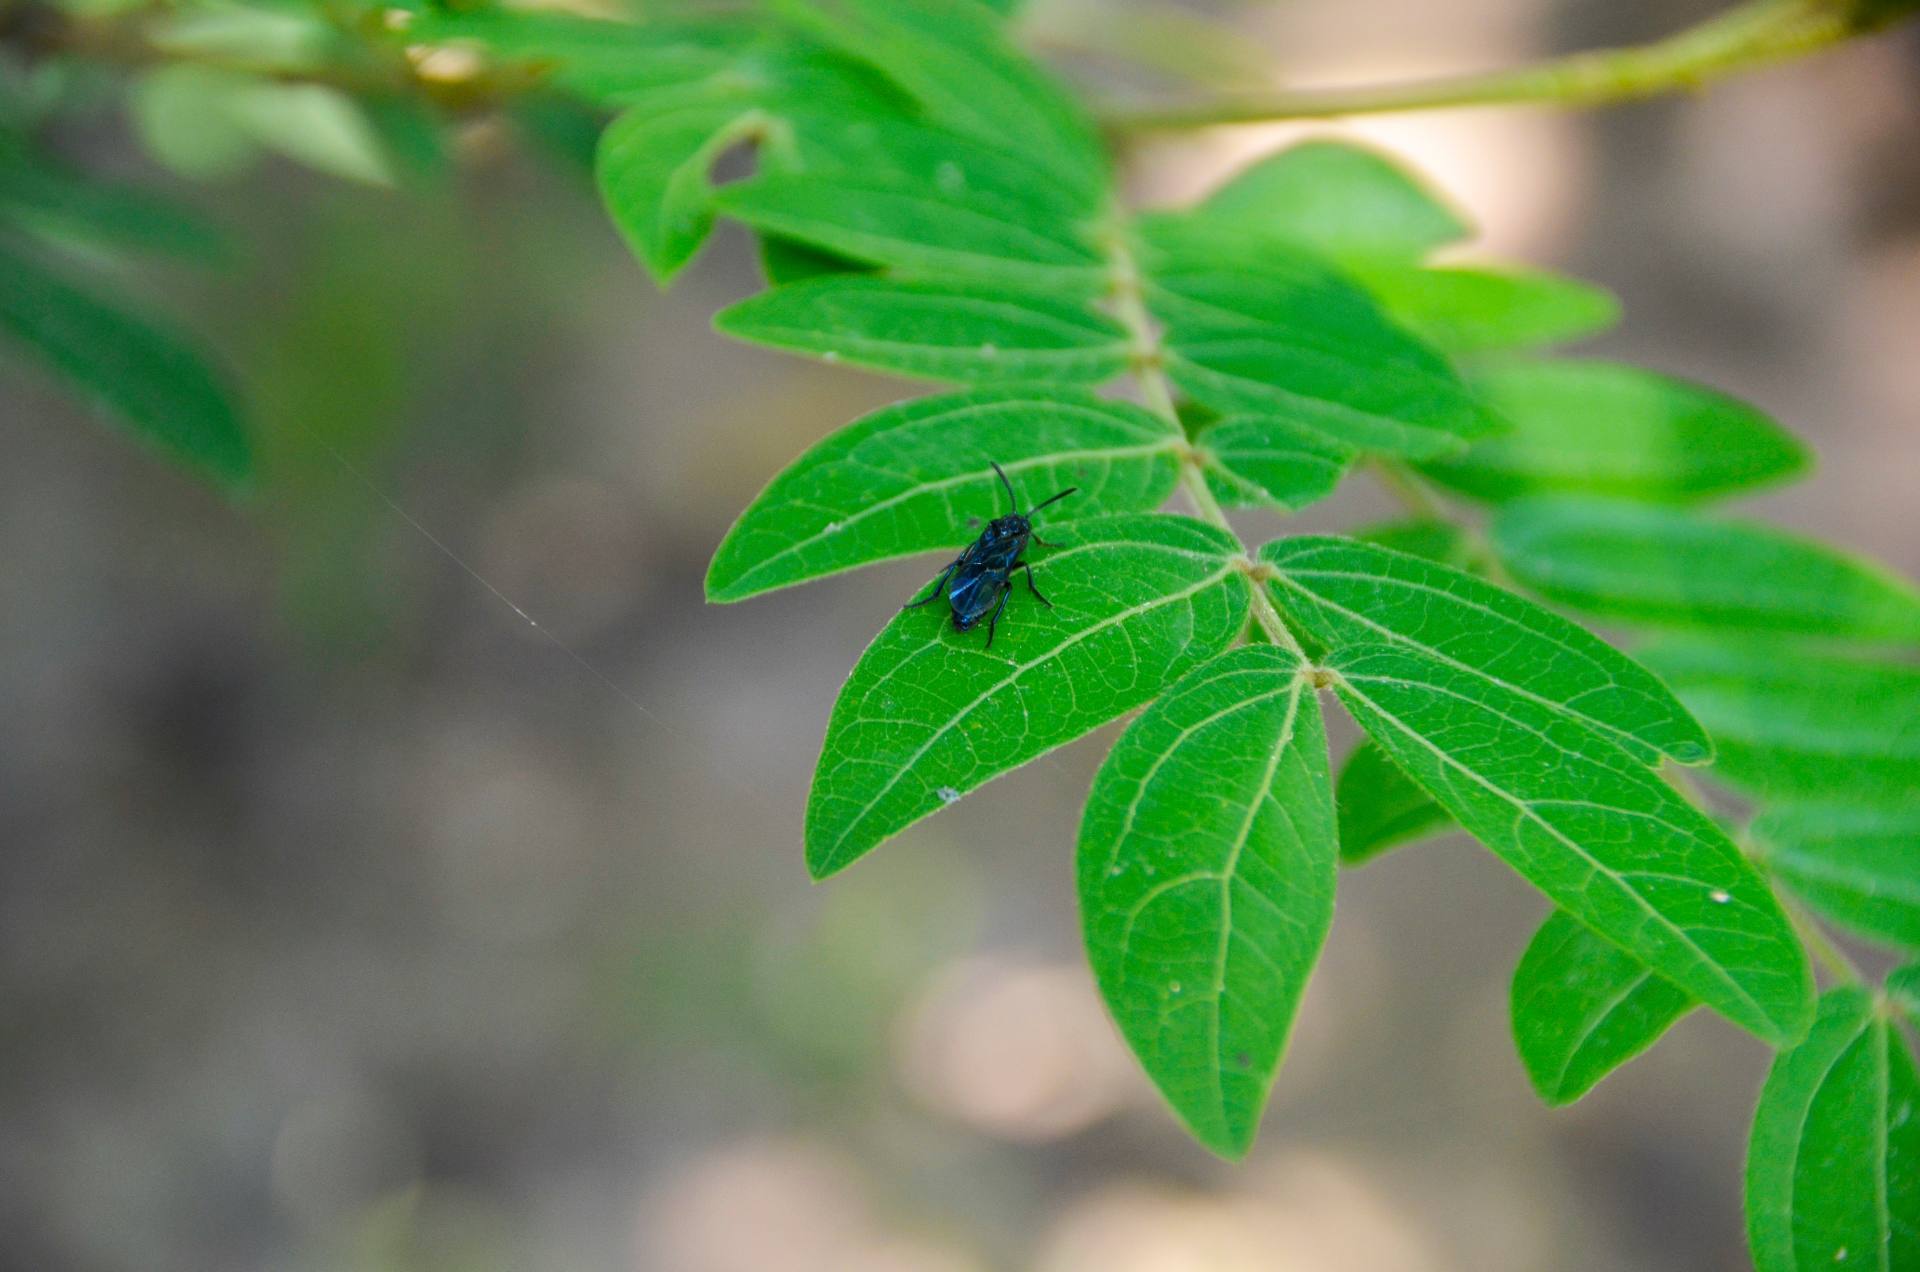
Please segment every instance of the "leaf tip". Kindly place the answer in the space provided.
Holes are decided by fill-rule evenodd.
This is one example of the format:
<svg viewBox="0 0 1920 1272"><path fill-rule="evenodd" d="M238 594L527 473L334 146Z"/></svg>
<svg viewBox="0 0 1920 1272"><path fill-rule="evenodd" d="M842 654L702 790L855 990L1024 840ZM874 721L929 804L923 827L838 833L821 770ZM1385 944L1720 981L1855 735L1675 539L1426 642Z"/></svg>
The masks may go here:
<svg viewBox="0 0 1920 1272"><path fill-rule="evenodd" d="M1206 1136L1195 1132L1197 1140L1211 1153L1222 1160L1232 1163L1240 1163L1247 1157L1256 1138L1257 1125L1251 1123L1243 1128L1226 1128L1223 1135Z"/></svg>
<svg viewBox="0 0 1920 1272"><path fill-rule="evenodd" d="M716 554L703 581L703 594L706 601L712 604L730 604L747 598L752 593L742 587L739 573L720 554Z"/></svg>
<svg viewBox="0 0 1920 1272"><path fill-rule="evenodd" d="M811 881L815 883L823 882L837 874L851 864L854 857L840 853L837 844L824 846L809 838L805 852L805 864Z"/></svg>

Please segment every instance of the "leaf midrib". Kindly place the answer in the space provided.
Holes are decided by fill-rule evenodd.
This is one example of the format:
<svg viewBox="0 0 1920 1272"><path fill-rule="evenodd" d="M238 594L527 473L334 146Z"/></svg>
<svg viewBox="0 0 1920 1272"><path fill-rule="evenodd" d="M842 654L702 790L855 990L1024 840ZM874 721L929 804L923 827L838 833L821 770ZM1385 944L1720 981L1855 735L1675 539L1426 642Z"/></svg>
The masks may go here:
<svg viewBox="0 0 1920 1272"><path fill-rule="evenodd" d="M1875 1049L1875 1104L1874 1129L1875 1149L1872 1159L1874 1186L1874 1214L1876 1221L1876 1261L1884 1272L1891 1272L1891 1217L1889 1199L1889 1147L1890 1049L1893 1044L1892 1030L1884 1020L1875 1018L1869 1027L1869 1034L1879 1043Z"/></svg>
<svg viewBox="0 0 1920 1272"><path fill-rule="evenodd" d="M1215 957L1210 1024L1210 1050L1213 1062L1209 1069L1222 1128L1231 1128L1224 1090L1224 1061L1221 1044L1223 1027L1226 973L1233 931L1233 910L1232 891L1237 863L1243 853L1260 810L1272 797L1272 783L1293 739L1307 677L1303 669L1296 669L1288 688L1289 702L1280 733L1220 874L1221 931Z"/></svg>
<svg viewBox="0 0 1920 1272"><path fill-rule="evenodd" d="M1590 1015L1578 1038L1567 1052L1556 1078L1555 1095L1563 1099L1567 1096L1567 1079L1576 1062L1602 1028L1609 1023L1626 1002L1655 975L1642 964L1638 974L1601 1006L1598 1012Z"/></svg>
<svg viewBox="0 0 1920 1272"><path fill-rule="evenodd" d="M1188 738L1227 717L1289 691L1289 686L1284 685L1236 701L1196 722L1179 730L1170 743L1153 760L1137 785L1104 868L1110 872L1117 863L1121 848L1133 831L1138 811L1149 786ZM1210 677L1193 685L1194 690L1217 684L1231 676L1264 676L1272 674L1270 669L1252 668L1237 668L1223 674Z"/></svg>

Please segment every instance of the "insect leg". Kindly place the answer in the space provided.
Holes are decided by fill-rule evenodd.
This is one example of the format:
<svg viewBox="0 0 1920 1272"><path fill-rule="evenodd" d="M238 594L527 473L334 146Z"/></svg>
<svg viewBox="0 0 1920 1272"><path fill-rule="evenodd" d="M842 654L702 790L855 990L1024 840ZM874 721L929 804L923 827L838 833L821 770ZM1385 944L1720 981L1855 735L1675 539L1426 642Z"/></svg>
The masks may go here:
<svg viewBox="0 0 1920 1272"><path fill-rule="evenodd" d="M920 607L938 598L948 581L961 562L957 558L946 567L934 584L928 595L902 606L902 610Z"/></svg>
<svg viewBox="0 0 1920 1272"><path fill-rule="evenodd" d="M1045 540L1036 533L1030 533L1030 537L1032 542L1041 546L1051 548L1062 546L1063 545Z"/></svg>
<svg viewBox="0 0 1920 1272"><path fill-rule="evenodd" d="M1030 563L1022 562L1021 567L1025 572L1027 582L1030 592L1044 605L1052 609L1051 602L1039 593L1035 585Z"/></svg>
<svg viewBox="0 0 1920 1272"><path fill-rule="evenodd" d="M998 620L1005 607L1010 593L1010 589L1001 592L999 601L989 622L989 633L986 648L990 650Z"/></svg>

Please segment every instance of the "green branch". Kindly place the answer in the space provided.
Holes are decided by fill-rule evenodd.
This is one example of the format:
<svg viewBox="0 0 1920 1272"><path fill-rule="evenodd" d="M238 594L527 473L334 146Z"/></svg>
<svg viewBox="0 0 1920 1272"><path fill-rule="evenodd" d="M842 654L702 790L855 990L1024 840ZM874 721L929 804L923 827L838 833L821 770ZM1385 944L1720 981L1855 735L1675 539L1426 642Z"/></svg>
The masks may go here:
<svg viewBox="0 0 1920 1272"><path fill-rule="evenodd" d="M1313 90L1268 90L1225 95L1193 102L1115 107L1103 112L1103 122L1116 133L1482 105L1529 103L1571 108L1590 107L1698 89L1716 80L1803 56L1888 27L1920 12L1920 0L1753 0L1657 42L1637 46L1583 52L1511 69L1374 86Z"/></svg>

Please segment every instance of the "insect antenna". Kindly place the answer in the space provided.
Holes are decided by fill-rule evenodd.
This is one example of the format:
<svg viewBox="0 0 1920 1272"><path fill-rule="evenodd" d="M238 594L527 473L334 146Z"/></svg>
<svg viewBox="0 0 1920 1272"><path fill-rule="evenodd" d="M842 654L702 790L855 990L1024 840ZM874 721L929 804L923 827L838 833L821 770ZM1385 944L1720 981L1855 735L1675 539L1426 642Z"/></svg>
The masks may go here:
<svg viewBox="0 0 1920 1272"><path fill-rule="evenodd" d="M1026 515L1030 517L1045 507L1078 491L1076 487L1065 489L1030 509Z"/></svg>
<svg viewBox="0 0 1920 1272"><path fill-rule="evenodd" d="M1017 513L1017 499L1008 478L996 461L989 460L990 464L1004 487L1009 498L1009 513Z"/></svg>

